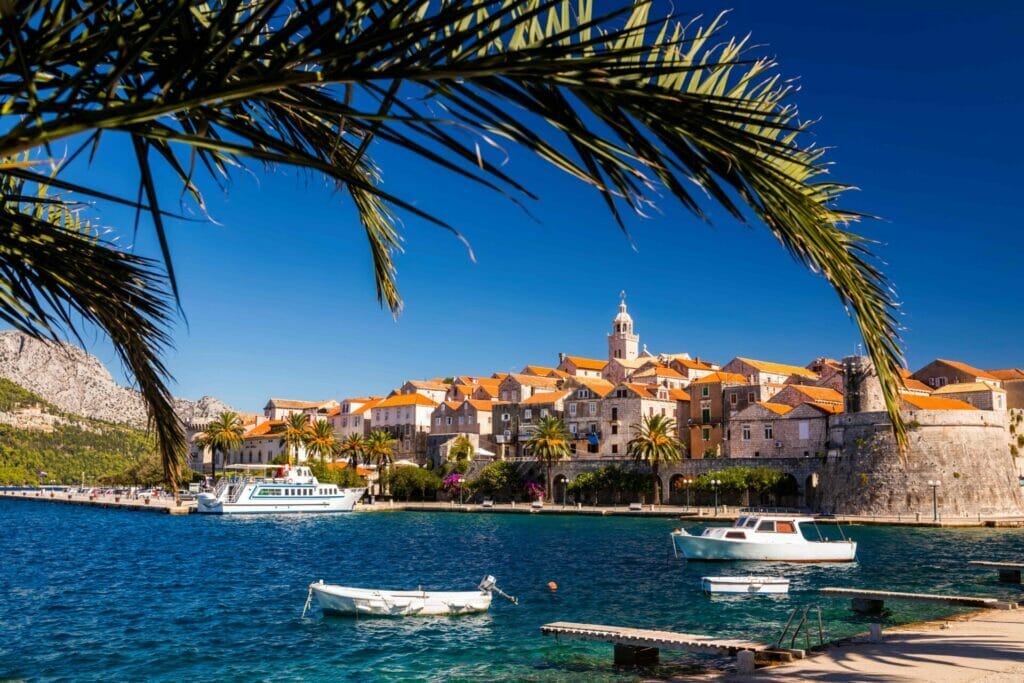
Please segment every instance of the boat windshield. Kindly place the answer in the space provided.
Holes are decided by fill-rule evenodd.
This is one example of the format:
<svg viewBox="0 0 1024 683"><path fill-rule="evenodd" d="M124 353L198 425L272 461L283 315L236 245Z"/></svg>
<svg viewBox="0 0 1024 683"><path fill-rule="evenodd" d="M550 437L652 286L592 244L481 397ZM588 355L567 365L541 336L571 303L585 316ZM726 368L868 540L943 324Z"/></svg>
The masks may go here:
<svg viewBox="0 0 1024 683"><path fill-rule="evenodd" d="M734 527L743 527L747 521L747 517L743 516L742 516L738 518L734 524Z"/></svg>
<svg viewBox="0 0 1024 683"><path fill-rule="evenodd" d="M747 528L754 528L758 522L758 518L754 517L750 517L752 518L747 519L744 526Z"/></svg>

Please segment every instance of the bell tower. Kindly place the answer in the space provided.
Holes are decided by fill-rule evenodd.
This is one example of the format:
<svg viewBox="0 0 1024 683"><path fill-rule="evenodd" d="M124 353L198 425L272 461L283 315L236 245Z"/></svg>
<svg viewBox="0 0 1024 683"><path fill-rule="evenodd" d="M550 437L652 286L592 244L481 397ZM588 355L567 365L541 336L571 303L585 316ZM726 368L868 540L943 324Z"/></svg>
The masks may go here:
<svg viewBox="0 0 1024 683"><path fill-rule="evenodd" d="M608 336L608 360L617 359L635 360L638 356L639 348L639 336L634 333L633 320L627 311L625 300L626 295L623 290L620 294L620 301L618 313L613 320L612 331Z"/></svg>

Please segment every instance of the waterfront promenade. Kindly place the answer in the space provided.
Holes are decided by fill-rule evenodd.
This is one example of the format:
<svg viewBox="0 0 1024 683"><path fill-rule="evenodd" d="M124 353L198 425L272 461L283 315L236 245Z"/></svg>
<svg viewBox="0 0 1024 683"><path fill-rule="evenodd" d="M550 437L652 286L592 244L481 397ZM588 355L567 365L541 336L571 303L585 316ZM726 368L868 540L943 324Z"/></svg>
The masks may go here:
<svg viewBox="0 0 1024 683"><path fill-rule="evenodd" d="M401 511L492 514L527 514L680 518L698 523L719 522L725 523L736 519L742 508L731 506L719 506L717 511L711 506L691 506L636 504L601 505L597 506L547 503L539 508L528 502L483 504L477 503L379 501L372 504L359 503L354 512L397 512ZM67 503L100 507L183 515L195 512L196 502L187 501L176 507L170 495L148 499L132 499L122 495L118 501L112 495L93 495L45 490L9 490L0 492L1 497L48 502ZM857 515L839 515L822 518L821 522L848 524L957 528L966 527L1024 527L1024 517L1017 515L984 515L965 517L942 517L936 522L926 515L909 514L895 516Z"/></svg>
<svg viewBox="0 0 1024 683"><path fill-rule="evenodd" d="M730 674L704 678L731 682L786 681L870 682L877 681L940 681L954 683L995 683L1024 681L1024 610L987 610L958 617L884 629L880 642L868 642L865 637L851 639L826 647L823 651L792 663L758 670L752 674Z"/></svg>
<svg viewBox="0 0 1024 683"><path fill-rule="evenodd" d="M152 512L175 515L186 515L195 511L196 504L193 500L176 506L173 497L168 495L144 498L133 498L126 495L121 496L79 493L46 489L37 490L10 490L0 491L0 497L23 500L99 507L141 512Z"/></svg>

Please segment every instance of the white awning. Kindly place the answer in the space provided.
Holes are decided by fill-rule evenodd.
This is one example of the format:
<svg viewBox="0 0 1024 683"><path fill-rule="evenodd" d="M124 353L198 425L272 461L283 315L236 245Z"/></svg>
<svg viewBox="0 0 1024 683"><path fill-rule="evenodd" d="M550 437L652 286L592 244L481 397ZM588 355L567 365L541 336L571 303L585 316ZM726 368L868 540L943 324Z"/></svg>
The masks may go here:
<svg viewBox="0 0 1024 683"><path fill-rule="evenodd" d="M397 467L419 467L419 464L413 461L406 459L400 459L393 462L393 465Z"/></svg>
<svg viewBox="0 0 1024 683"><path fill-rule="evenodd" d="M476 447L475 454L479 456L495 456L495 453L481 447Z"/></svg>

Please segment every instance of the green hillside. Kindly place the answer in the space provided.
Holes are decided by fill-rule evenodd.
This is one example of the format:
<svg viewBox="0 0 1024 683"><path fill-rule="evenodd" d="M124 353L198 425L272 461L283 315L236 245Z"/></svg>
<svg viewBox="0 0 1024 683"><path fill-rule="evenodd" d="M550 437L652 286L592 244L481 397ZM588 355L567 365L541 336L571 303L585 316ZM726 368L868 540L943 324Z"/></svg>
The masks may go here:
<svg viewBox="0 0 1024 683"><path fill-rule="evenodd" d="M145 432L130 427L62 413L39 396L4 378L0 378L0 413L39 406L42 412L63 417L68 423L55 426L52 431L19 428L6 424L0 424L0 485L10 485L50 483L68 484L81 483L83 479L89 484L116 483L152 485L161 479L153 438Z"/></svg>

